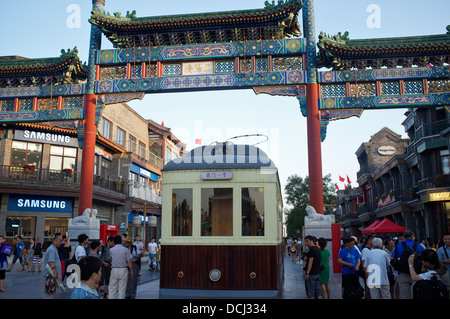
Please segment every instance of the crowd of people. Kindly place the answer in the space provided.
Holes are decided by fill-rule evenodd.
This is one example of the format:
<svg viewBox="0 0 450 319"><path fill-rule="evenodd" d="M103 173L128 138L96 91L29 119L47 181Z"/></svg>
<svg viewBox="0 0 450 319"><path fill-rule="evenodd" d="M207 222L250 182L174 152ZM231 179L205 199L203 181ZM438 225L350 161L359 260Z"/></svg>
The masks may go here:
<svg viewBox="0 0 450 319"><path fill-rule="evenodd" d="M0 292L5 292L4 285L7 272L11 272L19 260L20 268L16 271L42 272L43 284L43 299L54 299L58 286L64 289L69 285L68 280L76 280L77 284L71 296L72 299L135 299L141 268L141 260L147 251L138 235L133 242L126 234L108 237L105 244L100 240L90 240L86 234L79 234L78 239L78 245L72 250L70 243L70 238L58 233L53 238L52 242L44 250L40 239L30 241L30 246L26 247L21 237L17 236L15 245L12 249L12 261L8 268L8 254L0 252ZM159 269L160 253L160 246L154 237L148 245L149 261L149 271L155 271ZM0 236L0 251L9 246L4 237ZM71 276L75 268L78 270L77 276Z"/></svg>
<svg viewBox="0 0 450 319"><path fill-rule="evenodd" d="M343 299L440 299L449 298L450 284L450 233L445 233L439 243L432 243L429 239L417 243L414 232L408 230L398 237L388 237L383 239L375 236L369 236L360 240L354 236L343 238L340 251L337 256L337 261L342 267L341 295ZM286 239L287 252L293 262L301 263L303 267L306 294L308 298L316 299L330 298L329 276L330 252L326 249L327 241L323 238L318 239L312 236L306 236L303 242L301 238L295 239L290 238Z"/></svg>

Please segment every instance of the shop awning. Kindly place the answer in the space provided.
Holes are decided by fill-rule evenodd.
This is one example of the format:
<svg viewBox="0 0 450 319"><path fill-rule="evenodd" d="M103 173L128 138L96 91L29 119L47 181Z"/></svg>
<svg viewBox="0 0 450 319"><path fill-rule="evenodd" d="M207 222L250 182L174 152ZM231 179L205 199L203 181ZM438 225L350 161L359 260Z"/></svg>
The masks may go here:
<svg viewBox="0 0 450 319"><path fill-rule="evenodd" d="M376 226L370 231L373 233L393 233L402 232L406 231L407 228L396 224L388 219L384 219Z"/></svg>
<svg viewBox="0 0 450 319"><path fill-rule="evenodd" d="M405 227L398 225L388 219L385 219L381 221L378 220L373 223L361 231L363 233L392 233L403 232L407 229Z"/></svg>
<svg viewBox="0 0 450 319"><path fill-rule="evenodd" d="M379 224L382 221L378 220L376 221L368 226L368 227L365 228L360 232L365 233L369 233L373 232L371 230Z"/></svg>

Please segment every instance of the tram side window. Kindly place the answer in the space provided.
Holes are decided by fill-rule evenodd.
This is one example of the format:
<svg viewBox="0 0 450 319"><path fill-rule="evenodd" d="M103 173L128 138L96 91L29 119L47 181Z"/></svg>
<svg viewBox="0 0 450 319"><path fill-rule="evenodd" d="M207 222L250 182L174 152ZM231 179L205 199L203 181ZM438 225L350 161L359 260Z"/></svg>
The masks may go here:
<svg viewBox="0 0 450 319"><path fill-rule="evenodd" d="M264 193L264 187L250 187L248 188L242 188L242 231L242 236L264 236Z"/></svg>
<svg viewBox="0 0 450 319"><path fill-rule="evenodd" d="M192 210L193 196L192 189L173 189L172 194L172 236L192 236Z"/></svg>
<svg viewBox="0 0 450 319"><path fill-rule="evenodd" d="M233 236L233 188L203 188L201 191L201 236Z"/></svg>

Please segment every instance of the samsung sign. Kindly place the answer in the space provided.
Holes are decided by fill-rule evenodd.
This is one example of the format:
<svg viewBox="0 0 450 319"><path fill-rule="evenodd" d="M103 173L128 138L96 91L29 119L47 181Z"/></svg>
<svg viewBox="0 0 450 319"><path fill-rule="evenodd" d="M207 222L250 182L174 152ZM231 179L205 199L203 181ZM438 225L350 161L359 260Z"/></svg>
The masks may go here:
<svg viewBox="0 0 450 319"><path fill-rule="evenodd" d="M69 146L78 147L78 142L77 138L71 137L67 135L51 133L40 132L27 130L24 131L18 130L15 131L14 139L17 140L42 143L47 143L56 145Z"/></svg>
<svg viewBox="0 0 450 319"><path fill-rule="evenodd" d="M26 195L21 195L11 194L9 199L8 206L8 211L25 211L44 212L67 213L73 213L73 199L65 197L50 197L46 196Z"/></svg>

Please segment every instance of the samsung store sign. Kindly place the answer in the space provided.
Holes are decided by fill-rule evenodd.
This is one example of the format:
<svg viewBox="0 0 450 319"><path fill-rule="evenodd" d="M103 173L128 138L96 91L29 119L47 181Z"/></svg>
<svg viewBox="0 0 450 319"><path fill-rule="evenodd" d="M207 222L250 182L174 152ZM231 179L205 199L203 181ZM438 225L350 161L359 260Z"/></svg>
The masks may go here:
<svg viewBox="0 0 450 319"><path fill-rule="evenodd" d="M23 131L19 130L15 130L14 140L18 140L32 142L45 143L57 145L77 147L78 146L78 142L77 138L62 134L50 133L33 131L27 130Z"/></svg>
<svg viewBox="0 0 450 319"><path fill-rule="evenodd" d="M67 213L73 213L73 198L61 197L38 196L36 195L21 195L11 194L9 199L8 206L8 211L25 211L44 212Z"/></svg>

